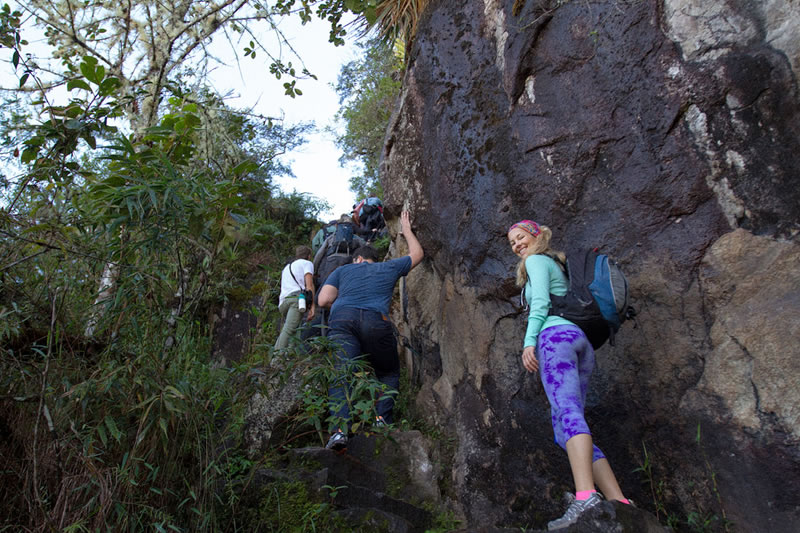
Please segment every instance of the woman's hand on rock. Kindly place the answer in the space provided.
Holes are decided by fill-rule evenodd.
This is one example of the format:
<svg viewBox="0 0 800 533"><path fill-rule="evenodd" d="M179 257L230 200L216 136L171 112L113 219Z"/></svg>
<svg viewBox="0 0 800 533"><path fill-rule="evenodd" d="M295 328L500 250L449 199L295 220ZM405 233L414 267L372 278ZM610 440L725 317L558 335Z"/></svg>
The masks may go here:
<svg viewBox="0 0 800 533"><path fill-rule="evenodd" d="M539 366L538 361L536 357L535 350L536 352L535 346L528 346L524 348L522 355L522 359L524 367L530 372L537 372Z"/></svg>

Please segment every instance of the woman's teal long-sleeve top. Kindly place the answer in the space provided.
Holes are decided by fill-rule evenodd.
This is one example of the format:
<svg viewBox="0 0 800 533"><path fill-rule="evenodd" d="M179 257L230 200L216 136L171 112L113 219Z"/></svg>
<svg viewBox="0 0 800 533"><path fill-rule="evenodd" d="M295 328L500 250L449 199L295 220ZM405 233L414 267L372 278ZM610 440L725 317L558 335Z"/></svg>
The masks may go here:
<svg viewBox="0 0 800 533"><path fill-rule="evenodd" d="M566 294L568 287L566 276L556 262L549 256L536 254L526 258L525 265L528 279L525 286L525 295L529 308L528 322L523 347L536 346L539 333L546 328L559 325L574 325L573 323L559 316L547 316L551 305L550 293L560 296Z"/></svg>

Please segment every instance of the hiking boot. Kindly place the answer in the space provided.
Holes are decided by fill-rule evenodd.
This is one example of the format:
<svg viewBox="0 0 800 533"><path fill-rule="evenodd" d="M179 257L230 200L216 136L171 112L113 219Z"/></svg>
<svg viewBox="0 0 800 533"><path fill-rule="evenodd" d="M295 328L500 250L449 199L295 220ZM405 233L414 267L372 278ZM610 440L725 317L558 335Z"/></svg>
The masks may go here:
<svg viewBox="0 0 800 533"><path fill-rule="evenodd" d="M584 512L602 501L602 497L599 493L595 492L588 499L580 501L576 500L570 505L563 516L548 523L548 531L560 529L568 526L576 522L579 516Z"/></svg>
<svg viewBox="0 0 800 533"><path fill-rule="evenodd" d="M347 446L348 440L347 436L340 430L330 436L325 448L340 453L345 451Z"/></svg>

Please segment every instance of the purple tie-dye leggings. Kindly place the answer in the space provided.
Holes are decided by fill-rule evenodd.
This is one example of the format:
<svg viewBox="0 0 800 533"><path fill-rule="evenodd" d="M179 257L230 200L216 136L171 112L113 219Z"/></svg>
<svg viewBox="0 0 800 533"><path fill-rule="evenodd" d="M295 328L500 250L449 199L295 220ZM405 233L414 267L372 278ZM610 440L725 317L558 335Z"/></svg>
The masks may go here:
<svg viewBox="0 0 800 533"><path fill-rule="evenodd" d="M589 381L594 366L595 358L593 348L581 329L573 325L561 325L548 328L539 333L537 352L542 382L551 407L551 415L556 443L564 449L567 441L574 436L580 434L591 434L584 417L584 404ZM597 446L593 444L593 462L606 457Z"/></svg>

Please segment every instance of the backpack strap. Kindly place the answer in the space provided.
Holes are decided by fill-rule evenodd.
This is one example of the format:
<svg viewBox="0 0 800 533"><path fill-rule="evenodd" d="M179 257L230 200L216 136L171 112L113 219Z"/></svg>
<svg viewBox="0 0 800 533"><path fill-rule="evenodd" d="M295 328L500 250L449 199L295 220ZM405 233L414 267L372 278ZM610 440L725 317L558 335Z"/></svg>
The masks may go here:
<svg viewBox="0 0 800 533"><path fill-rule="evenodd" d="M295 261L296 263L296 259L287 264L291 276L297 284L297 285L301 287L301 291L305 291L306 290L305 285L304 283L301 284L296 278L292 270L291 266Z"/></svg>
<svg viewBox="0 0 800 533"><path fill-rule="evenodd" d="M593 250L585 249L567 256L565 272L569 285L569 291L573 292L583 300L588 301L592 301L593 297L588 288L588 283L583 283L594 278L595 259L597 255Z"/></svg>

